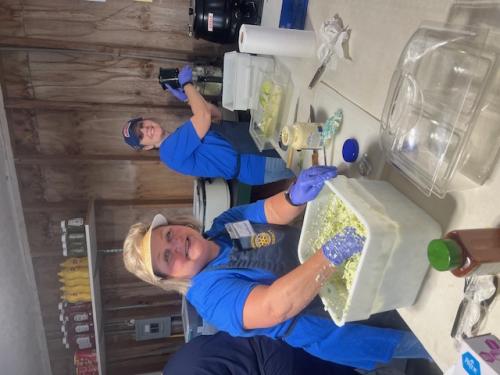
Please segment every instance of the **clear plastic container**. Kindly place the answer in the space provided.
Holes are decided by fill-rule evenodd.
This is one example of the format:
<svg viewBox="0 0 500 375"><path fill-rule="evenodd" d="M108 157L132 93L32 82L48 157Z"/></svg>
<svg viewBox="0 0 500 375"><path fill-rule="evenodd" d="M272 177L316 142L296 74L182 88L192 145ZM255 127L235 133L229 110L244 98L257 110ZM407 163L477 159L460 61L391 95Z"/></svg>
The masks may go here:
<svg viewBox="0 0 500 375"><path fill-rule="evenodd" d="M291 80L289 71L283 66L277 63L272 71L259 70L257 81L258 83L253 94L253 102L251 111L251 119L249 131L257 146L261 150L273 148L273 143L277 145L280 137L280 132L284 125L284 118L288 111L293 91L293 85Z"/></svg>
<svg viewBox="0 0 500 375"><path fill-rule="evenodd" d="M488 31L480 29L467 29L444 25L425 23L412 36L404 49L392 78L381 121L381 144L388 158L395 165L422 191L428 196L433 193L442 198L449 191L452 178L469 180L474 183L464 185L473 186L484 181L484 177L478 178L472 174L465 176L455 173L465 162L464 153L474 128L481 100L491 71L495 61L494 55L486 52L483 45ZM489 165L488 155L482 155L483 162ZM474 134L486 140L489 134Z"/></svg>
<svg viewBox="0 0 500 375"><path fill-rule="evenodd" d="M259 89L258 84L260 83L259 71L271 71L274 67L274 61L271 57L263 56L254 56L249 54L233 51L224 54L224 60L223 86L222 99L222 106L229 110L245 110L253 108L254 98L254 92Z"/></svg>
<svg viewBox="0 0 500 375"><path fill-rule="evenodd" d="M324 210L335 195L355 215L365 228L366 239L351 287L343 290L332 284L331 279L322 287L319 294L327 310L337 325L341 326L346 322L366 319L372 314L413 305L428 268L428 264L426 248L429 241L436 236L440 237L441 231L439 224L386 181L379 181L364 179L349 179L343 176L339 176L327 182L317 198L307 204L298 250L300 262L303 262L316 251L314 244L326 224Z"/></svg>

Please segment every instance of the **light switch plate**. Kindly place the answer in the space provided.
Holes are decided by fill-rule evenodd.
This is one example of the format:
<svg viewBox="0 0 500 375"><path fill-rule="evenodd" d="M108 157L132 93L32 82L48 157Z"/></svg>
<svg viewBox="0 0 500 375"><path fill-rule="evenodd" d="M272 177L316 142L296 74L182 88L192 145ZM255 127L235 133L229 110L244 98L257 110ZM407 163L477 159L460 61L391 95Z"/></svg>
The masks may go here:
<svg viewBox="0 0 500 375"><path fill-rule="evenodd" d="M139 319L135 320L135 332L136 340L139 341L149 340L167 337L171 335L171 317L158 317L160 318L143 319Z"/></svg>

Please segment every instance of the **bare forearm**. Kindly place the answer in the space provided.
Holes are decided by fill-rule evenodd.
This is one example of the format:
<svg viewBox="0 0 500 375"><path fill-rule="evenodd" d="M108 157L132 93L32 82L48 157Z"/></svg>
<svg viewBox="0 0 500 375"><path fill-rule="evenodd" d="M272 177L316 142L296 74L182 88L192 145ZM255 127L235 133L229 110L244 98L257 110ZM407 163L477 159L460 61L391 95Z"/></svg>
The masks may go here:
<svg viewBox="0 0 500 375"><path fill-rule="evenodd" d="M294 206L289 203L285 198L284 192L281 192L267 199L264 204L265 213L268 223L275 224L288 224L300 214L302 213L305 207L305 204L300 206Z"/></svg>
<svg viewBox="0 0 500 375"><path fill-rule="evenodd" d="M196 89L193 84L189 83L184 86L184 90L188 99L188 104L189 104L194 115L208 113L210 113L210 109L208 104L200 93Z"/></svg>
<svg viewBox="0 0 500 375"><path fill-rule="evenodd" d="M211 115L212 121L218 122L219 121L222 119L222 114L219 108L211 103L209 102L207 102Z"/></svg>
<svg viewBox="0 0 500 375"><path fill-rule="evenodd" d="M334 268L328 260L326 259L321 251L317 251L307 262L275 281L271 286L268 298L274 302L280 313L284 315L283 320L293 317L305 308L318 293L324 281L334 272Z"/></svg>
<svg viewBox="0 0 500 375"><path fill-rule="evenodd" d="M184 88L190 106L193 113L191 120L193 124L195 130L200 139L204 137L210 128L211 124L211 113L210 108L208 104L205 100L192 84L186 84Z"/></svg>
<svg viewBox="0 0 500 375"><path fill-rule="evenodd" d="M312 300L316 296L324 282L328 279L335 270L331 263L326 259L321 251L318 251L303 264L287 274L278 279L269 286L257 286L251 293L247 299L244 309L244 324L246 329L269 327L283 322L295 316L303 310Z"/></svg>

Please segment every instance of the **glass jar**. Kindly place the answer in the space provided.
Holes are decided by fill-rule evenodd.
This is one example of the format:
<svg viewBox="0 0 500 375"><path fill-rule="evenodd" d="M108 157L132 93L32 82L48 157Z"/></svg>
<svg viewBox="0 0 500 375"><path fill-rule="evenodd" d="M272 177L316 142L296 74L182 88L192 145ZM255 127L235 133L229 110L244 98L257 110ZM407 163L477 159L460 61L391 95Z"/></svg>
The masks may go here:
<svg viewBox="0 0 500 375"><path fill-rule="evenodd" d="M281 141L283 145L292 147L297 150L306 149L321 149L324 144L324 140L322 136L323 128L323 123L310 123L300 122L289 126L284 127L281 133Z"/></svg>

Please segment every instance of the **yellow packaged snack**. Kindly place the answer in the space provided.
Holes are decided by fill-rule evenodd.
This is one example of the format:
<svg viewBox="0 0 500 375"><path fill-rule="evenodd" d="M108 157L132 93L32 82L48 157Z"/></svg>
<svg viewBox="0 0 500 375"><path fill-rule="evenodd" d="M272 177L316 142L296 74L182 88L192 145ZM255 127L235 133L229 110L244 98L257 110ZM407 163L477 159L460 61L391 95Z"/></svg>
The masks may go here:
<svg viewBox="0 0 500 375"><path fill-rule="evenodd" d="M66 293L62 294L61 299L68 301L66 302L74 303L83 302L87 302L91 301L91 297L90 293L73 292L71 293Z"/></svg>
<svg viewBox="0 0 500 375"><path fill-rule="evenodd" d="M70 257L60 264L61 268L81 267L88 267L88 258L86 257Z"/></svg>
<svg viewBox="0 0 500 375"><path fill-rule="evenodd" d="M63 285L67 287L80 286L89 286L89 279L87 278L66 279L65 279L61 278L59 280Z"/></svg>

